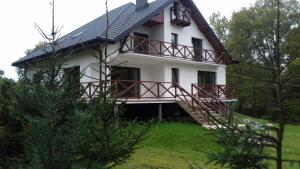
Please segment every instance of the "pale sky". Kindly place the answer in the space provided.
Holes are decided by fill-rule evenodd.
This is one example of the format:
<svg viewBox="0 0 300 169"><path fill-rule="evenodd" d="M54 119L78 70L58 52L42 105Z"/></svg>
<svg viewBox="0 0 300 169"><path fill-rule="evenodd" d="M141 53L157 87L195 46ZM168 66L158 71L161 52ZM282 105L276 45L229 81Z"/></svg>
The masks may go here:
<svg viewBox="0 0 300 169"><path fill-rule="evenodd" d="M6 77L17 79L16 69L10 65L11 63L24 56L24 51L29 48L32 48L38 42L43 40L34 27L35 22L47 32L49 32L51 24L51 8L50 4L51 0L2 0L0 7L0 20L1 24L0 29L0 48L1 52L0 59L0 69L4 71ZM63 26L61 33L63 35L70 32L105 13L104 0L56 0L56 26ZM222 15L229 17L231 16L232 12L237 11L243 7L248 7L256 1L254 0L194 0L201 12L208 21L210 15L214 12L220 11ZM129 2L135 3L135 0L109 0L109 8L110 10ZM151 3L153 0L149 0Z"/></svg>

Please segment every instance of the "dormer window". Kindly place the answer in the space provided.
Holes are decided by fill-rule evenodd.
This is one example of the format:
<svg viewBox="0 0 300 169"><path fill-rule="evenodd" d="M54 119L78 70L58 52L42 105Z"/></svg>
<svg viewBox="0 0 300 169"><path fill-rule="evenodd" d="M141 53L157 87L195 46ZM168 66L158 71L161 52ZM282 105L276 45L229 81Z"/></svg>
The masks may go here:
<svg viewBox="0 0 300 169"><path fill-rule="evenodd" d="M191 25L191 11L190 9L183 6L177 2L174 2L173 8L172 6L171 9L171 23L174 24L185 27Z"/></svg>

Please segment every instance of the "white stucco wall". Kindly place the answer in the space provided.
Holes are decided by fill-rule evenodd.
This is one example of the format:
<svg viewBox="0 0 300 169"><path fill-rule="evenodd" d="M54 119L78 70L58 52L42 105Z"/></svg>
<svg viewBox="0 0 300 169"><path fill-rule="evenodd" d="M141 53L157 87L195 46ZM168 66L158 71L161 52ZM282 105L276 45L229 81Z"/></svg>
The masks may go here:
<svg viewBox="0 0 300 169"><path fill-rule="evenodd" d="M173 5L173 4L164 9L164 14L165 12L164 19L165 17L164 28L165 32L164 37L164 41L169 42L171 42L171 34L174 33L178 34L178 44L184 45L187 46L193 46L192 42L192 38L195 38L202 39L203 47L203 49L212 50L213 50L213 48L202 32L199 30L196 24L192 18L191 26L183 27L171 24L170 15L170 9Z"/></svg>
<svg viewBox="0 0 300 169"><path fill-rule="evenodd" d="M226 67L225 65L223 66L218 66L216 73L216 83L220 85L226 85Z"/></svg>
<svg viewBox="0 0 300 169"><path fill-rule="evenodd" d="M179 69L179 85L186 89L188 91L192 90L191 89L191 84L196 83L198 83L198 71L204 71L215 72L216 74L216 84L226 84L226 66L211 67L209 66L197 66L186 64L170 63L166 63L164 66L164 73L165 81L170 82L172 81L172 68L176 68Z"/></svg>

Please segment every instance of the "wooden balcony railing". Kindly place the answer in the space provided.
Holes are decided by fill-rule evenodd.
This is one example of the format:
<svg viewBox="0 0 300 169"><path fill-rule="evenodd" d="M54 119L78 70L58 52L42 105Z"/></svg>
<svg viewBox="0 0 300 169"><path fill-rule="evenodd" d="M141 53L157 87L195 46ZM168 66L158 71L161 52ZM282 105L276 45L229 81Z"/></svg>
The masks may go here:
<svg viewBox="0 0 300 169"><path fill-rule="evenodd" d="M186 8L180 5L176 5L175 7L175 5L170 9L171 23L174 24L179 25L184 27L192 25L191 24L191 10L188 8Z"/></svg>
<svg viewBox="0 0 300 169"><path fill-rule="evenodd" d="M140 81L120 80L113 80L108 82L108 84L112 87L114 96L119 99L162 99L175 100L176 98L176 89L174 85L172 83L168 82L162 82L144 81ZM86 82L88 83L83 83L81 84L83 93L82 97L87 99L91 99L99 94L100 90L100 82Z"/></svg>
<svg viewBox="0 0 300 169"><path fill-rule="evenodd" d="M220 85L202 84L192 84L192 95L197 97L204 98L215 97L222 100L227 99L233 99L234 97L233 93L234 91L233 87L226 85Z"/></svg>
<svg viewBox="0 0 300 169"><path fill-rule="evenodd" d="M131 36L127 38L124 40L121 52L127 52L138 53L163 57L174 58L179 59L190 60L200 62L206 62L211 63L222 64L225 62L223 62L225 54L224 51L221 55L216 52L217 51L197 48L182 45L178 44L174 44L167 42L155 40L150 40L146 38L137 37L133 37Z"/></svg>

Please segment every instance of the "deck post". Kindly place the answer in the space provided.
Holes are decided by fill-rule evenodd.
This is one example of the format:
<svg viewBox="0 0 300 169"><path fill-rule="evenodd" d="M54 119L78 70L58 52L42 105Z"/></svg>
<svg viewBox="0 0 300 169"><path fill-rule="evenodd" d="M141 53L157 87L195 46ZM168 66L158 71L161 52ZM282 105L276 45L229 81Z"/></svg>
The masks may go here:
<svg viewBox="0 0 300 169"><path fill-rule="evenodd" d="M163 117L162 104L159 104L158 107L158 118L159 122L162 122Z"/></svg>

